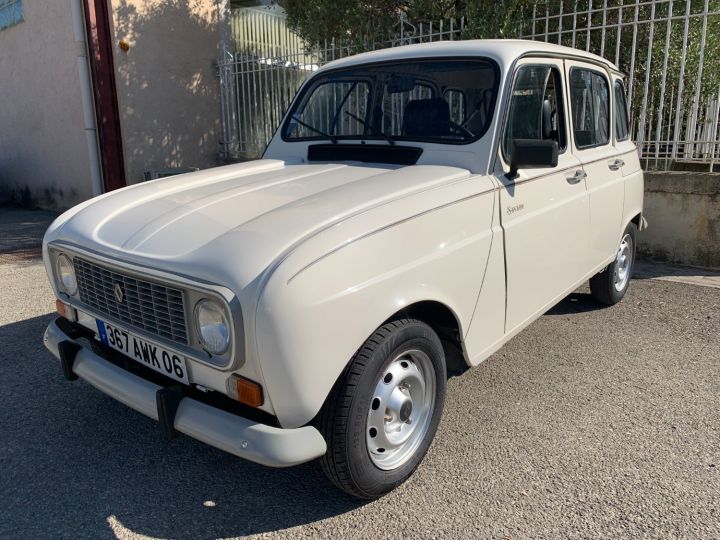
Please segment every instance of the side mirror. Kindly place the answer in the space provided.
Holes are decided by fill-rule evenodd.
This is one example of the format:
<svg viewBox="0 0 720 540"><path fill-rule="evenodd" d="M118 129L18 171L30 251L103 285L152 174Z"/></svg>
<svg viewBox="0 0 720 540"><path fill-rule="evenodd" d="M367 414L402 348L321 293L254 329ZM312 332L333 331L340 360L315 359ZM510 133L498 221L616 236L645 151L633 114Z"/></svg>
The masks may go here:
<svg viewBox="0 0 720 540"><path fill-rule="evenodd" d="M517 171L521 168L549 168L557 166L559 149L557 141L551 140L523 139L512 139L510 147L510 171L507 176L510 179L515 178Z"/></svg>

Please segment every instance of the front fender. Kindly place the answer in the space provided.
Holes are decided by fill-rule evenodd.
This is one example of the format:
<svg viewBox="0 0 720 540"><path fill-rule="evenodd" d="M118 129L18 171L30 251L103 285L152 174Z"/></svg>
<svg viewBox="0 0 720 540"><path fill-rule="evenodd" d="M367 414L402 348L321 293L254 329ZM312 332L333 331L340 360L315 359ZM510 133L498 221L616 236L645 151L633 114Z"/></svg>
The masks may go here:
<svg viewBox="0 0 720 540"><path fill-rule="evenodd" d="M302 426L316 416L334 384L353 355L378 326L402 308L420 301L433 300L448 306L456 315L463 331L469 325L478 295L492 236L493 195L489 189L364 234L308 261L307 255L295 254L278 266L266 283L258 303L255 325L258 358L266 390L281 425L288 428Z"/></svg>

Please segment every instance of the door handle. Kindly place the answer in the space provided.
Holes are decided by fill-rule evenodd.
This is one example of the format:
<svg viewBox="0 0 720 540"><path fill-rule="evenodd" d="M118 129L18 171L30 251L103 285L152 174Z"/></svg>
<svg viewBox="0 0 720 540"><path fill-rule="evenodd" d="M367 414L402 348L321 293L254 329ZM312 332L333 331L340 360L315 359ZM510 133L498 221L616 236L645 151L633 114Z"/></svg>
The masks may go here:
<svg viewBox="0 0 720 540"><path fill-rule="evenodd" d="M618 170L625 165L624 161L620 159L617 159L613 161L608 163L609 170L616 171Z"/></svg>
<svg viewBox="0 0 720 540"><path fill-rule="evenodd" d="M576 184L580 182L585 179L587 175L586 174L583 170L577 170L573 175L569 176L566 177L567 182L571 184Z"/></svg>

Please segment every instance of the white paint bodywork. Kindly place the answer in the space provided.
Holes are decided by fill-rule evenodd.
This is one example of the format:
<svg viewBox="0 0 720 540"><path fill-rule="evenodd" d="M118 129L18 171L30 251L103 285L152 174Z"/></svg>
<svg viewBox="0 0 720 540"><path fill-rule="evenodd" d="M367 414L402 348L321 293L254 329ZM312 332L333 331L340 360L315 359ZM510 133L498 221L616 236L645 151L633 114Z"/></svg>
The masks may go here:
<svg viewBox="0 0 720 540"><path fill-rule="evenodd" d="M450 311L456 320L466 361L474 366L613 259L623 229L642 212L642 174L633 143L613 141L606 147L578 152L570 142L556 169L524 169L511 181L497 144L504 119L508 84L517 65L526 61L555 63L588 62L611 79L621 76L615 67L599 57L558 46L522 41L469 41L401 47L342 59L322 69L393 59L429 57L490 57L500 66L500 86L494 117L487 133L476 142L464 146L412 143L425 149L416 166L351 163L305 163L308 142L284 142L277 133L262 160L207 170L132 186L88 201L60 216L45 234L44 253L52 285L59 296L48 255L48 245L81 251L105 264L134 268L141 274L218 287L225 298L241 305L244 339L233 363L223 369L189 358L190 381L224 393L231 372L259 382L265 391L264 410L276 416L282 428L301 428L314 418L349 360L371 333L387 319L418 302L433 302ZM621 155L626 165L612 179L603 176L606 161ZM588 180L570 187L564 178L575 170L586 168ZM522 211L508 211L522 204Z"/></svg>

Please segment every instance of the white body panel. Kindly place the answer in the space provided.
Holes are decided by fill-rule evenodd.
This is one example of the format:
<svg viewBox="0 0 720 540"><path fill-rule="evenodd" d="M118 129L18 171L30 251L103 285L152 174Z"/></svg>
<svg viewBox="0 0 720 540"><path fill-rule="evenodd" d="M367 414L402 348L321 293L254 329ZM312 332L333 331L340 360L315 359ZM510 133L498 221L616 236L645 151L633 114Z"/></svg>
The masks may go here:
<svg viewBox="0 0 720 540"><path fill-rule="evenodd" d="M522 170L511 180L497 144L502 133L508 88L514 71L527 54L562 69L583 58L611 80L619 75L615 67L592 55L557 46L521 41L476 41L405 47L339 60L327 68L388 59L454 56L482 56L498 62L500 82L495 111L488 130L478 141L462 146L412 143L424 150L417 164L409 166L351 163L306 163L308 142L286 142L276 135L262 160L191 173L132 186L94 199L61 215L45 234L44 255L55 293L70 305L84 306L58 289L48 247L83 254L97 263L119 269L131 268L150 279L208 288L239 309L242 341L236 344L230 364L212 366L199 355L187 354L191 382L224 393L229 375L236 373L261 384L266 399L261 409L275 416L283 428L300 428L312 420L355 351L385 320L420 302L431 302L452 312L466 363L477 364L613 258L622 230L642 212L642 175L632 141L616 142L603 148L577 151L571 139L556 168ZM613 175L606 175L608 161L624 155L624 166ZM588 181L570 184L566 177L584 168ZM566 129L571 132L570 114L565 115Z"/></svg>

